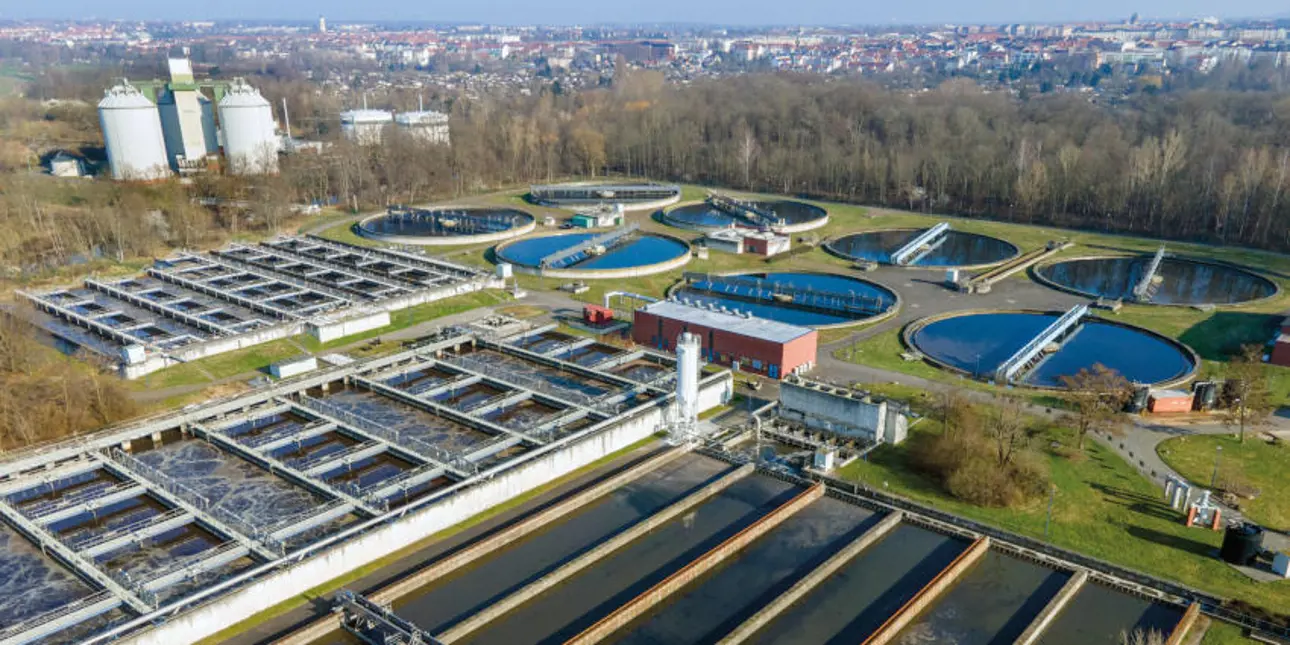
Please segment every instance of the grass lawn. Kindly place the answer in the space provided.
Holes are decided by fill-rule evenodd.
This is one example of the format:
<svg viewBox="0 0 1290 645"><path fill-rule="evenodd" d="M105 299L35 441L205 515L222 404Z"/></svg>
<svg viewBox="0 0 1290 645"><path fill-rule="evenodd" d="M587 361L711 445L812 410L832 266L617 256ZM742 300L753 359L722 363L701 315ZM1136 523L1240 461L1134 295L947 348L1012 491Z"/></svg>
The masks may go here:
<svg viewBox="0 0 1290 645"><path fill-rule="evenodd" d="M1059 546L1228 597L1240 599L1279 613L1290 607L1290 582L1264 584L1251 581L1209 554L1221 544L1222 533L1183 527L1182 516L1162 503L1162 493L1118 456L1096 442L1089 442L1085 457L1068 458L1051 453L1048 457L1053 482L1057 487L1049 542ZM982 521L1013 532L1044 539L1047 499L1036 500L1024 509L985 509L950 498L938 486L909 468L903 447L881 446L867 460L853 463L839 473L842 477L899 494L940 509ZM1054 427L1038 440L1044 447L1054 440L1068 449L1075 444L1072 432ZM914 427L913 433L940 432L934 421L927 420Z"/></svg>
<svg viewBox="0 0 1290 645"><path fill-rule="evenodd" d="M1230 624L1217 621L1212 621L1200 645L1248 645L1256 642L1246 638L1242 629Z"/></svg>
<svg viewBox="0 0 1290 645"><path fill-rule="evenodd" d="M649 437L590 463L567 474L512 498L505 502L473 516L458 524L426 537L416 543L307 591L200 641L199 645L215 645L301 606L308 604L320 597L408 556L503 513L515 508L545 493L649 444L658 439Z"/></svg>
<svg viewBox="0 0 1290 645"><path fill-rule="evenodd" d="M1290 470L1290 446L1269 444L1247 431L1247 440L1243 445L1235 438L1224 435L1196 435L1171 439L1160 444L1156 451L1169 466L1191 481L1207 486L1213 476L1216 456L1218 461L1218 477L1221 482L1226 477L1238 477L1261 491L1256 499L1241 501L1242 512L1261 524L1281 530L1290 529L1290 490L1285 485L1285 479ZM1222 450L1220 457L1217 450L1220 446Z"/></svg>
<svg viewBox="0 0 1290 645"><path fill-rule="evenodd" d="M270 364L302 354L302 350L289 339L281 339L245 349L221 354L200 360L171 367L130 382L133 389L148 390L207 383L249 372L267 369Z"/></svg>
<svg viewBox="0 0 1290 645"><path fill-rule="evenodd" d="M501 291L481 291L461 295L391 313L391 325L382 328L322 343L304 334L167 368L130 382L132 389L145 390L203 384L249 372L263 370L273 363L303 354L302 348L310 353L317 353L351 345L376 337L402 330L430 320L509 301L511 296ZM400 343L392 342L365 350L363 358L398 350Z"/></svg>

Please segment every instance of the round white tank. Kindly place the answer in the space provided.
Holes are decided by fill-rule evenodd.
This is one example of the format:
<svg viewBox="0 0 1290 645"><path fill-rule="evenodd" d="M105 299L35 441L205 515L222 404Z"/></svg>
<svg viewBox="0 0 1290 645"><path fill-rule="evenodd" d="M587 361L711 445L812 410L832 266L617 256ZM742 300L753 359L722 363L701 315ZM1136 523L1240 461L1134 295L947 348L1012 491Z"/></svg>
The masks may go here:
<svg viewBox="0 0 1290 645"><path fill-rule="evenodd" d="M340 113L342 133L350 140L363 145L377 145L382 141L384 130L394 121L391 113L385 111L369 109L357 109Z"/></svg>
<svg viewBox="0 0 1290 645"><path fill-rule="evenodd" d="M275 126L270 105L257 90L247 84L241 79L236 79L218 105L219 116L222 127L225 154L228 170L232 174L256 174L273 173L277 171L278 138L275 133Z"/></svg>
<svg viewBox="0 0 1290 645"><path fill-rule="evenodd" d="M146 181L164 178L169 175L169 165L157 107L136 88L123 82L106 91L98 106L99 115L109 162L113 178L117 180Z"/></svg>

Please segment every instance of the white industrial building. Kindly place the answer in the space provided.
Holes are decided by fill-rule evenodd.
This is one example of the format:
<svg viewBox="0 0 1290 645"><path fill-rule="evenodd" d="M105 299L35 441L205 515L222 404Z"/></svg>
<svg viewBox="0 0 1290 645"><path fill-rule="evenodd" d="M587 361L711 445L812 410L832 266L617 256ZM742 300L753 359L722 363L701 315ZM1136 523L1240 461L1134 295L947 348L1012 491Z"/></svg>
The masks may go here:
<svg viewBox="0 0 1290 645"><path fill-rule="evenodd" d="M229 171L236 174L276 173L279 144L270 104L256 91L239 78L231 85L223 81L196 81L188 58L169 59L170 81L147 81L134 86L125 80L107 91L99 106L100 119L113 178L117 180L150 181L165 178L173 172L188 174L206 171L221 152L221 143L227 158ZM204 93L211 89L218 104Z"/></svg>
<svg viewBox="0 0 1290 645"><path fill-rule="evenodd" d="M779 414L781 418L800 423L807 427L845 438L860 439L870 443L900 444L908 435L909 415L908 405L865 393L808 380L797 376L791 376L780 382Z"/></svg>

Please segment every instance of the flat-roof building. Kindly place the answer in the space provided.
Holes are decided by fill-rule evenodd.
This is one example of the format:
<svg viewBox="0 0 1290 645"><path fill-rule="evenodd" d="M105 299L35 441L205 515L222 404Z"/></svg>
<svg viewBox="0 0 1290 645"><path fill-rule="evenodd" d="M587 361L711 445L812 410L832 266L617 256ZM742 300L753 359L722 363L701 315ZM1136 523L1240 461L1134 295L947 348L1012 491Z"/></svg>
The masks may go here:
<svg viewBox="0 0 1290 645"><path fill-rule="evenodd" d="M649 304L635 311L633 333L634 342L656 348L673 350L677 336L684 332L696 334L701 339L704 358L710 362L731 366L740 371L753 372L776 378L809 370L816 362L818 335L814 329L754 317L746 313L708 306L698 306L674 300L668 300Z"/></svg>

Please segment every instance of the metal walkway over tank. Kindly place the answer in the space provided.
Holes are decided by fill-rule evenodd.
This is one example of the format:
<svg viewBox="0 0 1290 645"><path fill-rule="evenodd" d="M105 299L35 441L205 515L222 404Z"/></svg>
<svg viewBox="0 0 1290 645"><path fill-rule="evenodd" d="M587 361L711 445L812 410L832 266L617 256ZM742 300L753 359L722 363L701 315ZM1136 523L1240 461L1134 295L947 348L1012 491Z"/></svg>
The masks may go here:
<svg viewBox="0 0 1290 645"><path fill-rule="evenodd" d="M1080 304L1069 310L1052 323L996 368L995 381L1001 383L1010 382L1021 371L1033 365L1037 358L1041 358L1045 348L1065 337L1072 335L1089 310L1088 304Z"/></svg>
<svg viewBox="0 0 1290 645"><path fill-rule="evenodd" d="M759 227L769 228L784 225L785 221L772 210L759 206L752 202L718 194L710 194L706 200L709 205L716 209L738 218L743 219Z"/></svg>
<svg viewBox="0 0 1290 645"><path fill-rule="evenodd" d="M951 227L948 222L941 222L916 236L903 246L891 254L891 260L892 264L904 266L914 263L923 256L943 244Z"/></svg>
<svg viewBox="0 0 1290 645"><path fill-rule="evenodd" d="M884 298L863 296L856 293L796 287L792 284L739 276L712 276L701 274L686 274L687 279L705 282L708 286L704 288L691 285L696 291L705 291L726 298L751 302L762 302L791 304L799 308L831 313L842 312L870 316L882 313L891 305Z"/></svg>
<svg viewBox="0 0 1290 645"><path fill-rule="evenodd" d="M334 601L334 610L340 614L342 627L363 642L384 645L444 645L441 641L435 639L430 633L420 629L414 624L400 617L389 608L375 603L363 596L348 590L340 590Z"/></svg>
<svg viewBox="0 0 1290 645"><path fill-rule="evenodd" d="M563 268L558 265L585 252L598 246L609 247L625 237L635 232L640 228L638 223L632 222L620 228L597 235L584 241L541 258L538 263L540 268Z"/></svg>
<svg viewBox="0 0 1290 645"><path fill-rule="evenodd" d="M1148 267L1133 290L1134 297L1140 302L1150 302L1158 289L1161 281L1158 277L1159 268L1166 254L1166 247L1162 244L1158 249Z"/></svg>

